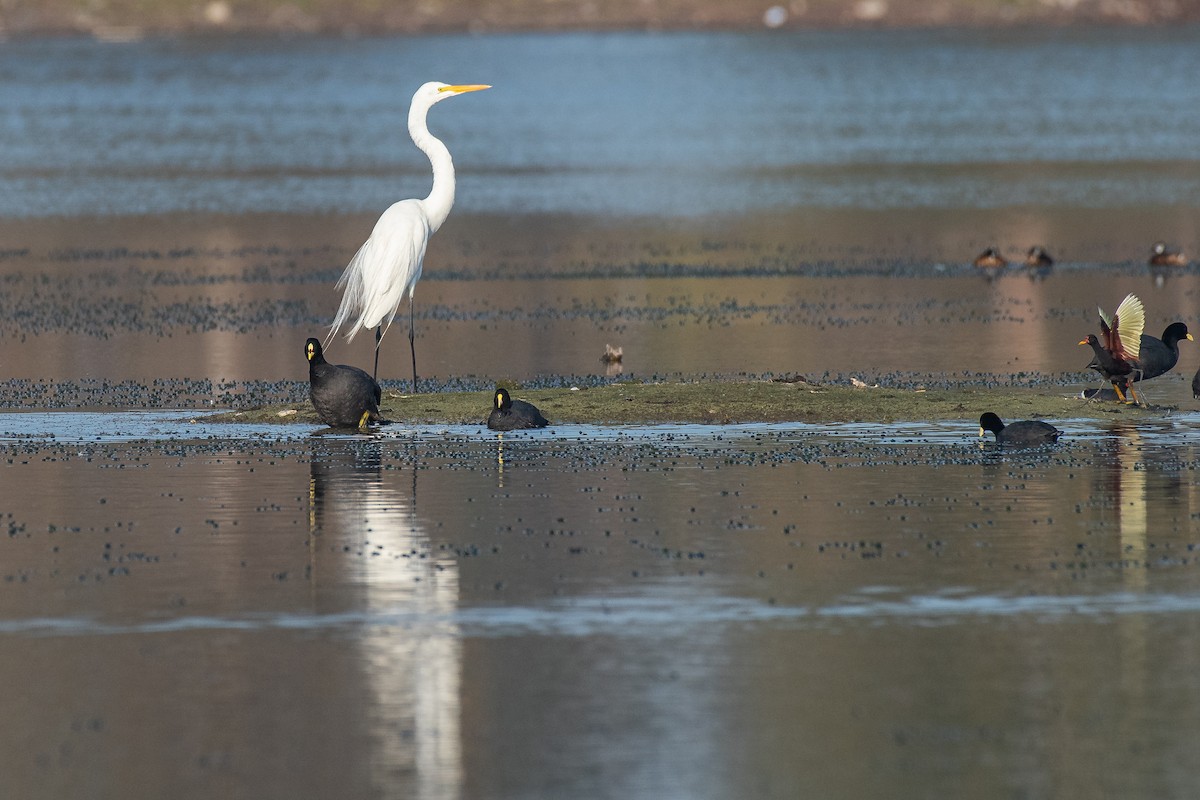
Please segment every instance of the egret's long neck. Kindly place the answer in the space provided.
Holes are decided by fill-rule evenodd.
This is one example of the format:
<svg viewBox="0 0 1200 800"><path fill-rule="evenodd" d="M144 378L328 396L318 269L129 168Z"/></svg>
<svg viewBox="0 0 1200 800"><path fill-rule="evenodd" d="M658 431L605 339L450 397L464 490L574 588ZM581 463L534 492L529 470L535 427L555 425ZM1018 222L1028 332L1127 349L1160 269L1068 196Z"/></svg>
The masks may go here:
<svg viewBox="0 0 1200 800"><path fill-rule="evenodd" d="M431 163L433 174L433 185L430 193L424 201L429 222L433 231L437 231L448 216L455 198L455 174L452 158L446 146L429 131L426 122L427 109L415 108L410 111L409 122L409 132L413 141L428 157Z"/></svg>

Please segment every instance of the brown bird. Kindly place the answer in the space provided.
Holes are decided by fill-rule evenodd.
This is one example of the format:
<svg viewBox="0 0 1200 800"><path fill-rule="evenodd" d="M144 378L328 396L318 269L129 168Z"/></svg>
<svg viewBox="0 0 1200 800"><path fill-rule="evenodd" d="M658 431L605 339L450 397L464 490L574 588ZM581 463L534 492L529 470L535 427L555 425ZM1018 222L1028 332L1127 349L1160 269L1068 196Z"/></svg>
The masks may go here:
<svg viewBox="0 0 1200 800"><path fill-rule="evenodd" d="M1087 366L1095 370L1111 383L1118 397L1123 402L1127 401L1121 387L1128 385L1127 379L1130 374L1140 369L1139 359L1144 323L1144 309L1139 298L1131 293L1124 298L1111 318L1099 308L1102 337L1098 339L1094 334L1090 334L1078 344L1091 345L1095 354ZM1135 402L1140 402L1131 386L1129 392Z"/></svg>
<svg viewBox="0 0 1200 800"><path fill-rule="evenodd" d="M1008 266L1008 261L1002 256L996 248L992 247L988 247L974 259L973 263L975 267L983 269L1002 269Z"/></svg>
<svg viewBox="0 0 1200 800"><path fill-rule="evenodd" d="M1161 242L1156 242L1153 246L1151 254L1148 261L1148 266L1169 267L1182 267L1187 265L1187 259L1181 251L1177 250L1169 249L1165 243Z"/></svg>
<svg viewBox="0 0 1200 800"><path fill-rule="evenodd" d="M1044 279L1050 274L1053 268L1055 261L1045 249L1039 246L1033 246L1027 252L1024 261L1028 277L1032 280Z"/></svg>
<svg viewBox="0 0 1200 800"><path fill-rule="evenodd" d="M1028 250L1025 260L1025 266L1033 268L1048 268L1054 265L1054 259L1042 247L1034 246Z"/></svg>

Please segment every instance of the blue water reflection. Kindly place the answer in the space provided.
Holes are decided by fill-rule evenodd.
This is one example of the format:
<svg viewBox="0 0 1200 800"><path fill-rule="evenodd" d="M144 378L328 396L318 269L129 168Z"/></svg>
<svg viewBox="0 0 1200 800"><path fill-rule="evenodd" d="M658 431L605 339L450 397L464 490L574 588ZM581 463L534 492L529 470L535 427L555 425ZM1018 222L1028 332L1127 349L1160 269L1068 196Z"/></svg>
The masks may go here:
<svg viewBox="0 0 1200 800"><path fill-rule="evenodd" d="M292 41L149 41L117 45L78 40L5 43L0 58L0 216L208 211L371 212L428 189L427 163L406 138L406 108L414 86L430 78L491 82L495 91L438 109L430 124L449 143L460 168L460 210L682 215L803 207L1001 206L1028 200L1096 206L1144 202L1199 202L1194 132L1200 125L1200 27L1166 31L1092 30L1041 33L849 32L515 35Z"/></svg>

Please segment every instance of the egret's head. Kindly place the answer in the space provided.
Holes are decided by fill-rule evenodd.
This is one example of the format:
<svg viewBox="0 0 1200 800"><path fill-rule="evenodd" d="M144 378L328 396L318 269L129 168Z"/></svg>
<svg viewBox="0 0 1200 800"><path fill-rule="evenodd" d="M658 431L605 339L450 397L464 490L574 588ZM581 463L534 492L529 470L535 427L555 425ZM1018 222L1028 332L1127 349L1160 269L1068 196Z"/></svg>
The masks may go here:
<svg viewBox="0 0 1200 800"><path fill-rule="evenodd" d="M497 410L503 410L511 406L511 399L507 390L503 388L498 388L495 394L494 401L494 405Z"/></svg>
<svg viewBox="0 0 1200 800"><path fill-rule="evenodd" d="M322 356L322 347L320 341L315 338L308 338L305 345L306 358L310 362Z"/></svg>
<svg viewBox="0 0 1200 800"><path fill-rule="evenodd" d="M427 82L420 87L413 96L413 106L423 105L427 107L450 97L491 88L490 85L479 84L459 85L450 85L439 82Z"/></svg>

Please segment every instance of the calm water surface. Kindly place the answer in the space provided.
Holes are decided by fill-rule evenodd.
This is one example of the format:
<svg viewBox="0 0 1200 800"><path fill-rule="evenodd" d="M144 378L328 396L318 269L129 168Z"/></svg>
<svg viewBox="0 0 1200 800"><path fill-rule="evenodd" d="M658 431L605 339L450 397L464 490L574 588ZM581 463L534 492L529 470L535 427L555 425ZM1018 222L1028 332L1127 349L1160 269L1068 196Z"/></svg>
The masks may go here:
<svg viewBox="0 0 1200 800"><path fill-rule="evenodd" d="M0 212L7 216L133 214L196 211L372 212L427 191L427 163L406 138L406 114L412 91L427 79L491 82L493 91L437 108L430 123L449 143L460 170L459 211L557 212L668 216L799 207L898 208L922 207L995 208L1033 201L1050 206L1200 205L1195 130L1200 127L1200 27L1168 30L827 32L740 34L593 34L272 41L155 41L114 45L83 40L10 42L0 48Z"/></svg>
<svg viewBox="0 0 1200 800"><path fill-rule="evenodd" d="M1132 428L1065 421L1066 443L1048 451L1004 452L978 442L972 425L566 428L502 438L476 427L401 429L376 437L325 436L307 427L213 426L181 414L123 417L110 437L112 414L7 414L0 423L0 465L6 490L0 665L9 685L0 785L8 796L183 797L530 797L931 796L971 787L974 796L1179 796L1195 785L1187 760L1197 729L1196 649L1200 418L1189 415Z"/></svg>
<svg viewBox="0 0 1200 800"><path fill-rule="evenodd" d="M460 175L457 210L432 244L417 304L419 366L432 387L601 377L604 343L624 345L628 375L796 374L866 377L886 383L1000 381L1071 390L1088 358L1076 344L1128 290L1144 297L1150 331L1195 314L1196 272L1151 275L1143 259L1157 238L1197 251L1200 196L1200 28L1169 30L512 36L290 41L2 42L0 56L0 405L31 411L0 414L0 677L0 797L279 798L1186 797L1197 793L1191 755L1200 730L1198 418L1188 382L1200 355L1186 343L1178 370L1146 390L1179 410L1137 423L1055 420L1067 435L1051 451L1001 452L975 438L976 407L956 421L895 426L569 427L500 438L480 427L390 428L373 437L332 436L305 426L227 426L159 407L249 405L303 389L302 342L326 328L338 301L332 284L384 206L428 191L428 166L403 131L407 98L426 79L493 82L495 89L438 107L430 122L454 151ZM1016 256L1038 243L1060 258L1053 273L982 279L965 264L988 244ZM408 372L402 333L390 334L380 370L393 389ZM368 364L369 341L333 345L335 360Z"/></svg>

